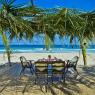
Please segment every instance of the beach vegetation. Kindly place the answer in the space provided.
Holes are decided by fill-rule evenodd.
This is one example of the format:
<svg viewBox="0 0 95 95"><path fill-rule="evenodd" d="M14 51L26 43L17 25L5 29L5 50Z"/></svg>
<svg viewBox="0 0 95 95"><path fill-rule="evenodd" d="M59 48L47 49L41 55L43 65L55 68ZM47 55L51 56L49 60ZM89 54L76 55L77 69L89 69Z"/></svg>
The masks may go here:
<svg viewBox="0 0 95 95"><path fill-rule="evenodd" d="M15 6L14 4L15 0L0 0L1 7L0 10L0 34L2 38L4 45L6 49L6 52L8 56L9 65L10 63L10 45L9 41L13 39L14 37L18 39L21 39L22 37L31 38L33 37L33 30L31 26L30 25L29 21L26 20L21 17L23 16L18 15L21 9L20 10L21 6Z"/></svg>
<svg viewBox="0 0 95 95"><path fill-rule="evenodd" d="M53 35L57 34L60 35L62 37L68 36L70 39L70 43L72 43L74 39L78 38L76 39L78 39L80 44L80 48L82 49L82 53L84 62L84 65L87 65L87 53L86 48L87 50L87 44L89 44L89 42L93 40L95 34L94 30L95 32L94 24L95 20L94 22L94 14L92 13L88 13L90 14L82 12L75 9L61 8L55 15L55 13L51 15L49 12L49 16L46 18L47 22L48 20L47 25L53 30L49 32L50 34L51 35L55 36ZM53 41L52 37L53 36L49 36L52 41Z"/></svg>

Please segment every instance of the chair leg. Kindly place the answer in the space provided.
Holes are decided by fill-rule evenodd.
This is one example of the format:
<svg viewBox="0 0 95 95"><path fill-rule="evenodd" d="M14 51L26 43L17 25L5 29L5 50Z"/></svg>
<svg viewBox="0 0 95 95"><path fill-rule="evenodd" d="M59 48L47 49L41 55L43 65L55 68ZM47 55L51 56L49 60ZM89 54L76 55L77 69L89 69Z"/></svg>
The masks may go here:
<svg viewBox="0 0 95 95"><path fill-rule="evenodd" d="M79 75L78 71L75 67L74 70L76 71L77 75Z"/></svg>
<svg viewBox="0 0 95 95"><path fill-rule="evenodd" d="M76 74L75 78L77 78L77 77L79 74L78 70L75 68L77 67L73 68L75 70Z"/></svg>
<svg viewBox="0 0 95 95"><path fill-rule="evenodd" d="M24 72L25 68L22 68L21 73L20 71L20 75Z"/></svg>
<svg viewBox="0 0 95 95"><path fill-rule="evenodd" d="M66 68L64 68L63 76L64 80L63 81L65 84L66 74L68 71L68 67Z"/></svg>
<svg viewBox="0 0 95 95"><path fill-rule="evenodd" d="M68 66L65 70L65 73L69 72L68 71Z"/></svg>
<svg viewBox="0 0 95 95"><path fill-rule="evenodd" d="M66 83L65 82L65 73L63 73L62 76L62 82Z"/></svg>
<svg viewBox="0 0 95 95"><path fill-rule="evenodd" d="M78 76L79 74L79 73L77 69L76 70Z"/></svg>
<svg viewBox="0 0 95 95"><path fill-rule="evenodd" d="M51 76L52 82L53 85L53 72L52 74L52 78Z"/></svg>
<svg viewBox="0 0 95 95"><path fill-rule="evenodd" d="M64 78L62 73L62 80L63 82L63 78Z"/></svg>
<svg viewBox="0 0 95 95"><path fill-rule="evenodd" d="M48 87L48 85L45 85L45 90L47 93Z"/></svg>
<svg viewBox="0 0 95 95"><path fill-rule="evenodd" d="M63 82L65 83L65 75L64 73L64 78Z"/></svg>
<svg viewBox="0 0 95 95"><path fill-rule="evenodd" d="M37 78L35 78L35 86L36 84Z"/></svg>
<svg viewBox="0 0 95 95"><path fill-rule="evenodd" d="M38 73L37 75L36 73L35 84L38 84L37 80L38 82L39 80Z"/></svg>
<svg viewBox="0 0 95 95"><path fill-rule="evenodd" d="M33 73L32 68L30 68L30 71L32 75Z"/></svg>
<svg viewBox="0 0 95 95"><path fill-rule="evenodd" d="M48 77L48 73L47 76L47 83L46 83L47 85L49 81Z"/></svg>

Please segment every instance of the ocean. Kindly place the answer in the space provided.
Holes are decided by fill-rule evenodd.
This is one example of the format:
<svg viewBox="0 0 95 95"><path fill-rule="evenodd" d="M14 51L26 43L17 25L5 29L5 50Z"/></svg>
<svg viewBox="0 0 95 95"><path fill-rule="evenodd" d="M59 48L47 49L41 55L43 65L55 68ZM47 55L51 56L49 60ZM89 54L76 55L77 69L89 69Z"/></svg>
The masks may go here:
<svg viewBox="0 0 95 95"><path fill-rule="evenodd" d="M23 53L27 52L40 53L44 53L45 52L50 53L50 52L54 53L59 52L59 53L64 52L79 52L81 50L79 45L58 45L50 46L52 47L48 50L45 49L45 45L11 45L10 47L13 53ZM87 48L87 52L94 53L95 53L95 45L91 45ZM4 53L5 52L5 48L4 45L0 45L0 53Z"/></svg>

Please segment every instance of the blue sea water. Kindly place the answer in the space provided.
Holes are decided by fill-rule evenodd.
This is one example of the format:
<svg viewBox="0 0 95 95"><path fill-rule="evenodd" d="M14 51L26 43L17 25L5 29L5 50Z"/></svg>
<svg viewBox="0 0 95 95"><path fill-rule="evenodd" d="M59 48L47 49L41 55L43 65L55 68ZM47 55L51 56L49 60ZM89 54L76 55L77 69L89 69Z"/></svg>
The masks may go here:
<svg viewBox="0 0 95 95"><path fill-rule="evenodd" d="M42 53L47 52L48 53L52 52L53 53L60 52L58 53L65 52L79 52L81 50L79 45L72 45L74 46L70 45L57 45L51 46L51 47L48 51L45 49L45 45L12 45L10 46L12 51L12 52L21 53L25 52L29 52ZM90 45L87 49L87 51L91 53L95 53L95 45ZM0 53L6 52L5 51L5 47L2 45L0 45Z"/></svg>

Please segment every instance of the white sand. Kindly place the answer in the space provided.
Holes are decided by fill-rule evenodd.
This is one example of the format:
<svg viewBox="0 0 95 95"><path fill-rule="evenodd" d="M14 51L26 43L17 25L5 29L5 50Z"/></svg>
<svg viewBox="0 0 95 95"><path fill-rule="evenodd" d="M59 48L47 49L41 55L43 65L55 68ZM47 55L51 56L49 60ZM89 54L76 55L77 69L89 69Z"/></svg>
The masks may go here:
<svg viewBox="0 0 95 95"><path fill-rule="evenodd" d="M26 60L35 60L35 61L39 59L46 58L47 58L48 55L51 55L52 57L56 57L63 60L67 60L72 58L73 57L77 55L78 57L79 55L79 59L78 63L79 65L83 65L83 61L82 54L78 52L68 52L66 53L15 53L11 55L11 61L14 62L20 62L19 56L20 58L20 56L24 56L28 59ZM91 65L95 65L95 54L94 53L91 53L87 54L87 60L88 66ZM0 64L4 64L7 63L7 56L4 54L0 54Z"/></svg>

